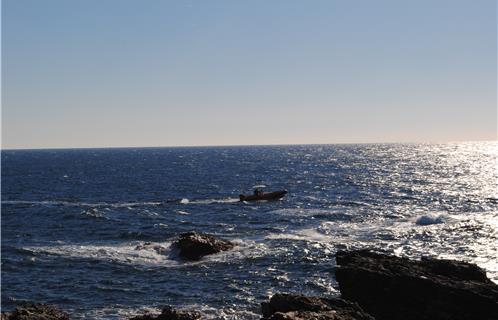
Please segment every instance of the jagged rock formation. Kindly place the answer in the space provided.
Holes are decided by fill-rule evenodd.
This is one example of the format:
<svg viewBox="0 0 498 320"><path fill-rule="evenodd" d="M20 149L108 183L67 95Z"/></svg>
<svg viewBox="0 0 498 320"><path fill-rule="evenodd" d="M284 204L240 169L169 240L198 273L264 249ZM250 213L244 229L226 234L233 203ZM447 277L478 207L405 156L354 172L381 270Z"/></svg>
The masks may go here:
<svg viewBox="0 0 498 320"><path fill-rule="evenodd" d="M357 304L337 298L325 298L304 296L300 295L276 294L267 302L262 303L263 320L374 320L374 318L363 311Z"/></svg>
<svg viewBox="0 0 498 320"><path fill-rule="evenodd" d="M232 243L226 240L218 239L211 235L200 233L194 231L192 232L184 233L180 235L179 239L173 243L173 247L178 249L180 257L190 260L200 260L203 256L220 252L232 249L234 246Z"/></svg>
<svg viewBox="0 0 498 320"><path fill-rule="evenodd" d="M167 306L163 308L163 309L161 314L157 315L152 315L148 314L134 317L129 320L196 320L201 318L200 313L193 311L178 310L171 307L172 306Z"/></svg>
<svg viewBox="0 0 498 320"><path fill-rule="evenodd" d="M336 256L337 266L335 271L342 298L356 302L367 312L373 315L379 320L395 320L399 319L412 320L439 320L469 320L473 319L488 320L498 320L498 286L486 277L485 272L475 265L463 262L425 258L419 261L383 254L376 253L366 250L348 252L338 252Z"/></svg>
<svg viewBox="0 0 498 320"><path fill-rule="evenodd" d="M2 312L1 316L1 320L68 320L70 319L68 314L54 306L45 304L37 303L24 303L17 306L14 311L10 312Z"/></svg>

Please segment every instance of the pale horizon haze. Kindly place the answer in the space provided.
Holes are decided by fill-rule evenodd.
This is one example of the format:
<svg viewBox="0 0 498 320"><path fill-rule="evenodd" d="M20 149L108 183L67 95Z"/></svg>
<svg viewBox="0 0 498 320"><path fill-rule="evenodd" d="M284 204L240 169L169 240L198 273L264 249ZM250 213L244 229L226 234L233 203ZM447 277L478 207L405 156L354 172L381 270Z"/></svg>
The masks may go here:
<svg viewBox="0 0 498 320"><path fill-rule="evenodd" d="M386 1L241 1L77 0L2 0L2 149L183 146L405 142L433 142L497 140L497 4L495 0L467 1Z"/></svg>

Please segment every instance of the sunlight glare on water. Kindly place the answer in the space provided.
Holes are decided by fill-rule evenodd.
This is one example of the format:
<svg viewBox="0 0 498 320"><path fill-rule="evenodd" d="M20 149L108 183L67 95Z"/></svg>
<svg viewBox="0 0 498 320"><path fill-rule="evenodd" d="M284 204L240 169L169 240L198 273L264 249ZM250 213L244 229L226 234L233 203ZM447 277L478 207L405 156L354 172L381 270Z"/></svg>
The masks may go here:
<svg viewBox="0 0 498 320"><path fill-rule="evenodd" d="M230 319L239 315L247 319L259 319L260 303L271 293L283 292L316 295L337 295L337 284L331 271L335 265L335 253L339 250L373 248L416 259L425 256L462 260L475 263L486 270L489 278L498 283L498 143L494 141L439 144L388 144L296 146L122 149L17 151L2 151L2 307L9 311L20 300L40 300L58 305L71 312L72 318L118 319L142 310L156 310L165 304L180 306L196 306L207 318ZM179 234L193 229L231 240L236 245L233 250L190 263L179 261L169 246ZM264 186L267 191L286 189L290 192L280 201L266 202L239 202L239 194L252 194L254 186Z"/></svg>

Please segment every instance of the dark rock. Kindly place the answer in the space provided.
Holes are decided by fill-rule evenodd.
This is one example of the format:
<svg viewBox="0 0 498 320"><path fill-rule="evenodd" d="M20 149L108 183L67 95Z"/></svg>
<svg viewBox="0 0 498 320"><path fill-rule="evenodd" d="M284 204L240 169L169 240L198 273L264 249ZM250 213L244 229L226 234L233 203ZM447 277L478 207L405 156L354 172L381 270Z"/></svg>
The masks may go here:
<svg viewBox="0 0 498 320"><path fill-rule="evenodd" d="M134 317L129 320L193 320L200 319L201 315L197 312L193 311L178 310L171 307L172 306L167 306L163 308L163 309L161 314L157 315L152 315L148 314Z"/></svg>
<svg viewBox="0 0 498 320"><path fill-rule="evenodd" d="M50 305L36 303L24 303L17 306L14 311L10 312L2 312L1 316L1 320L69 320L69 315L61 310L54 306Z"/></svg>
<svg viewBox="0 0 498 320"><path fill-rule="evenodd" d="M212 254L231 249L235 246L232 243L226 240L218 239L210 235L194 232L182 233L179 238L173 245L175 247L179 250L179 254L182 258L190 260L198 260L206 255Z"/></svg>
<svg viewBox="0 0 498 320"><path fill-rule="evenodd" d="M376 253L366 250L348 252L338 252L336 256L337 266L335 271L342 298L356 302L367 312L379 319L388 320L394 319L419 320L429 319L434 320L469 320L473 319L488 320L498 320L498 286L486 277L485 272L475 265L463 262L425 258L419 261Z"/></svg>
<svg viewBox="0 0 498 320"><path fill-rule="evenodd" d="M267 302L262 303L262 307L263 319L268 320L305 320L309 319L320 320L375 320L374 318L363 311L356 303L350 302L337 298L324 298L309 296L282 294L276 294Z"/></svg>

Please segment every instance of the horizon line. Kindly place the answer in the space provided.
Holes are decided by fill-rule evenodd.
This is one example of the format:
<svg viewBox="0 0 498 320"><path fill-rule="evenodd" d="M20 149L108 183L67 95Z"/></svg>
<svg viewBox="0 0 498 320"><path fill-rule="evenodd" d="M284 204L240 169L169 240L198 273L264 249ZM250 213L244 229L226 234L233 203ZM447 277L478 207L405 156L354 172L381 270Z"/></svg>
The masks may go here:
<svg viewBox="0 0 498 320"><path fill-rule="evenodd" d="M381 144L448 144L461 143L484 142L498 142L498 139L490 140L485 139L481 140L461 140L439 141L396 141L374 142L343 142L321 143L286 143L264 144L249 144L203 145L173 145L151 146L102 146L62 147L39 147L27 148L23 147L5 148L1 145L0 150L2 151L20 151L53 150L75 150L98 149L135 149L158 148L204 148L227 147L254 147L287 146L313 146L344 145L365 145L372 144L370 145Z"/></svg>

